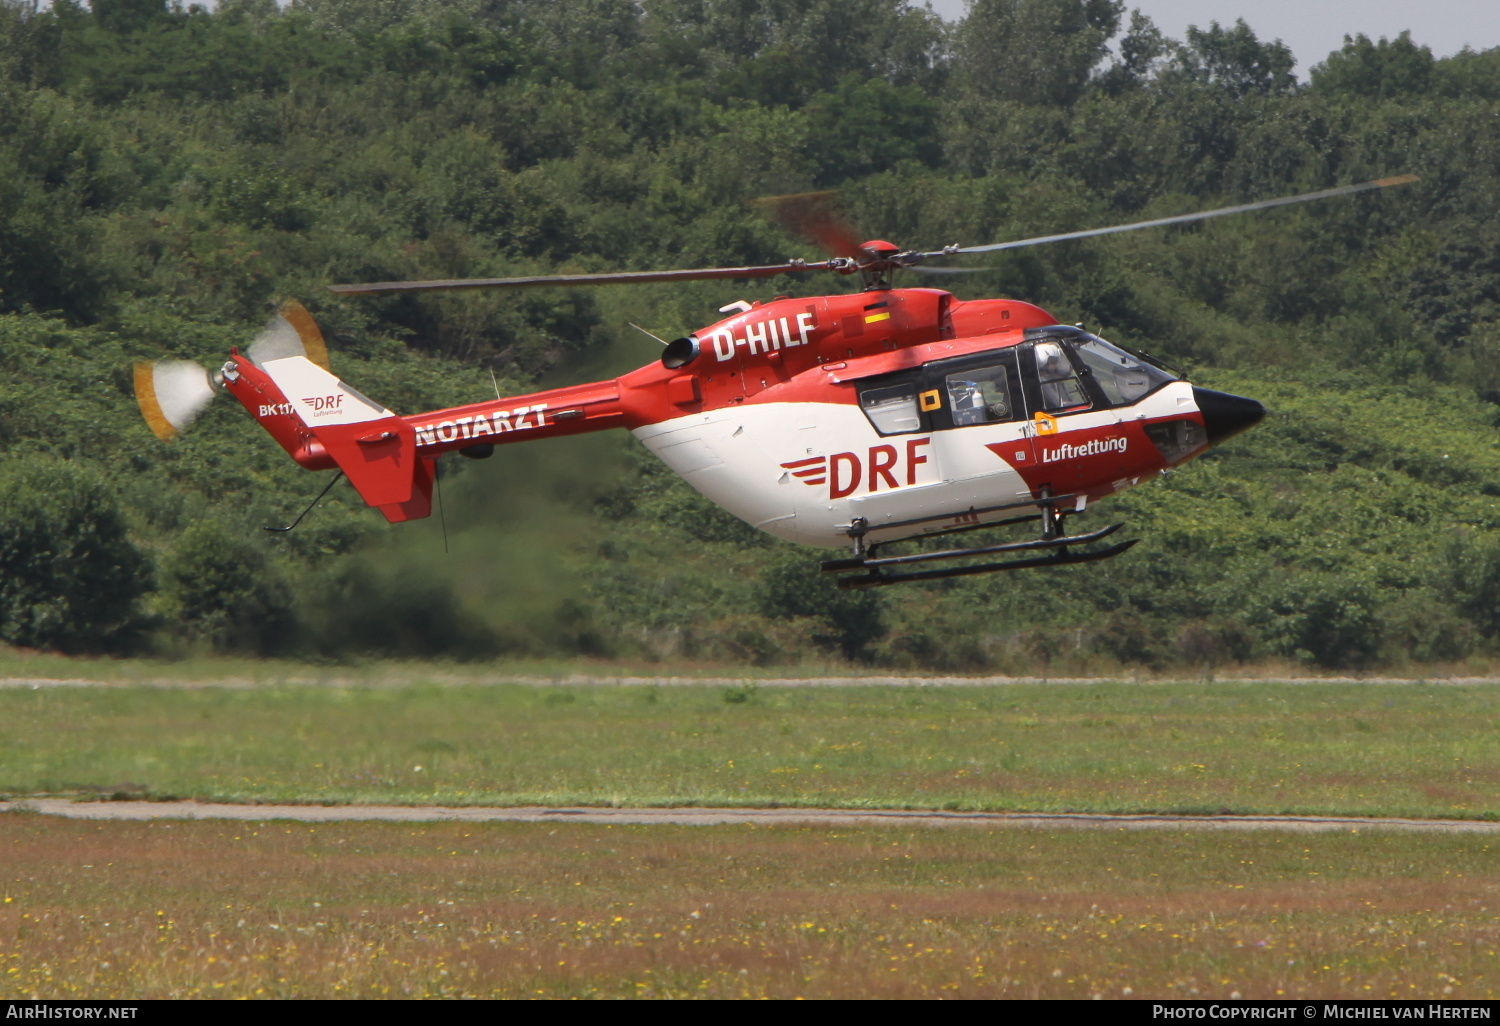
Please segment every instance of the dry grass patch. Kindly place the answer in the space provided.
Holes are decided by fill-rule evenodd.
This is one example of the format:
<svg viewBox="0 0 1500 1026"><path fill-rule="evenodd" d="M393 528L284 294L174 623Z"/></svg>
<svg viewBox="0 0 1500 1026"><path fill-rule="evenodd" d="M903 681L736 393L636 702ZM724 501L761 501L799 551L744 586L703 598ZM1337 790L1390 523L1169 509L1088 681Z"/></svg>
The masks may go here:
<svg viewBox="0 0 1500 1026"><path fill-rule="evenodd" d="M1500 997L1500 870L1485 838L1380 834L1334 835L866 829L489 824L85 823L11 813L0 820L0 998L245 996L1174 997Z"/></svg>

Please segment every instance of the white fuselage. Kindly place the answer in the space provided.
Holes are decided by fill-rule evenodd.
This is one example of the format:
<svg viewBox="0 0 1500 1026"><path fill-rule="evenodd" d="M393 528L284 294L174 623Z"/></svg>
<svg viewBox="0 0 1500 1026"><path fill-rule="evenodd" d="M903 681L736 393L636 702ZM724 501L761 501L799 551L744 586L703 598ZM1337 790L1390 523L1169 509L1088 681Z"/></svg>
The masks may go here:
<svg viewBox="0 0 1500 1026"><path fill-rule="evenodd" d="M851 403L779 402L742 405L681 417L634 429L635 436L703 495L751 525L788 541L833 549L850 544L848 529L857 517L869 524L869 541L888 541L958 525L1009 519L1029 512L1025 507L974 515L965 512L1029 501L1037 496L1026 479L1073 460L1075 453L1085 453L1093 460L1118 456L1121 467L1141 466L1140 455L1129 449L1149 444L1140 434L1117 430L1128 422L1188 414L1197 411L1188 382L1172 382L1129 407L1082 412L1057 418L1057 433L1039 435L1036 423L1024 420L881 436L858 406ZM1079 492L1096 497L1137 484L1141 472L1125 469L1117 476L1095 471L1096 480L1058 479L1052 493ZM947 513L953 517L915 527L880 526Z"/></svg>

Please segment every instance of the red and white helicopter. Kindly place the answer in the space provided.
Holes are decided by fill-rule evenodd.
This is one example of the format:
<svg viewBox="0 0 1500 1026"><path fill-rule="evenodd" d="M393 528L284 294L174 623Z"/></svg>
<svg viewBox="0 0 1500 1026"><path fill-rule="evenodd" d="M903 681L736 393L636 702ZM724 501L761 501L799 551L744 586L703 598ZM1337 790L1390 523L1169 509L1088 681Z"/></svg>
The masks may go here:
<svg viewBox="0 0 1500 1026"><path fill-rule="evenodd" d="M391 523L429 516L437 458L450 452L483 459L496 445L624 427L706 497L755 527L795 543L851 551L821 564L849 588L1094 561L1122 554L1134 541L1083 548L1116 532L1121 523L1069 537L1061 521L1096 501L1184 462L1263 419L1265 407L1251 399L1195 387L1162 363L1066 325L1031 303L1002 299L960 301L941 289L891 287L893 273L931 260L1195 221L1415 182L1408 175L1180 216L1004 243L916 253L879 240L858 244L826 211L820 194L780 198L773 210L836 253L831 259L748 267L333 286L340 293L762 278L817 269L863 277L861 293L731 303L725 319L667 344L659 360L617 378L407 416L395 414L331 374L319 329L303 307L290 303L244 354L235 350L216 374L184 362L138 363L136 395L149 426L165 440L185 428L217 390L231 393L296 461L310 470L338 469ZM891 542L1022 521L1041 521L1040 537L1023 541L881 557L877 548Z"/></svg>

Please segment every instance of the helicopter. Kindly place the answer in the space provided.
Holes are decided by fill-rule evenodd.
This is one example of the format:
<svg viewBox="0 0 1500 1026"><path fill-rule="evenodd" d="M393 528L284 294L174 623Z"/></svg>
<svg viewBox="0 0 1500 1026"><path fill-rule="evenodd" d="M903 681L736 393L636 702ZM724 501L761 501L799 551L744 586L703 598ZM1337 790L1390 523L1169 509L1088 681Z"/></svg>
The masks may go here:
<svg viewBox="0 0 1500 1026"><path fill-rule="evenodd" d="M1100 500L1174 468L1261 421L1267 410L1255 399L1197 387L1166 363L1055 319L1039 306L1013 299L962 300L939 288L894 286L901 270L958 273L983 269L930 265L929 261L1191 222L1393 187L1418 180L1400 176L1171 217L993 244L912 251L878 239L859 243L818 192L764 201L776 217L834 253L829 259L756 266L480 279L381 282L330 286L338 294L745 279L821 271L860 276L860 292L728 303L713 324L666 343L658 360L618 377L401 417L333 375L318 324L299 303L287 303L243 354L235 347L217 373L183 361L136 363L135 391L143 416L159 438L175 438L217 392L228 392L303 468L340 471L303 516L343 477L392 524L429 516L438 458L450 452L481 460L506 444L624 427L703 496L756 528L787 541L848 553L820 564L844 589L1031 568L1048 568L1113 559L1138 541L1108 542L1123 523L1069 535L1063 522ZM1038 536L1018 541L883 554L894 543L1024 523L1039 524Z"/></svg>

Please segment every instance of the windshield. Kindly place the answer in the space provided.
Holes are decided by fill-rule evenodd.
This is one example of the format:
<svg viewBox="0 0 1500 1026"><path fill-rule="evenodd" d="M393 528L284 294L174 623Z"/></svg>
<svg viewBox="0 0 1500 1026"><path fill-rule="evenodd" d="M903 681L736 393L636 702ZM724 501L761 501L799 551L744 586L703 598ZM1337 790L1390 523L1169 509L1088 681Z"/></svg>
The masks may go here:
<svg viewBox="0 0 1500 1026"><path fill-rule="evenodd" d="M1074 341L1075 350L1092 373L1094 379L1111 403L1122 406L1133 403L1148 393L1171 381L1177 380L1177 376L1161 368L1148 363L1098 338L1090 336Z"/></svg>

